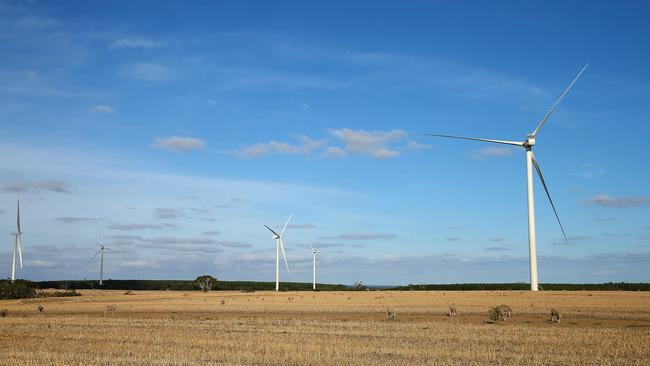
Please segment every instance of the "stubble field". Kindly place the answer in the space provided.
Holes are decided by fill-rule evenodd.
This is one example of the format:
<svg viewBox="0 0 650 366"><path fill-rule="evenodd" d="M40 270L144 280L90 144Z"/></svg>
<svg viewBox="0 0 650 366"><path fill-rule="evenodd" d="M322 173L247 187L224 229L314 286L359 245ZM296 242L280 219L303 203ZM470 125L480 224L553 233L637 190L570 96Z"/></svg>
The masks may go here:
<svg viewBox="0 0 650 366"><path fill-rule="evenodd" d="M351 364L382 365L427 364L434 365L587 365L650 365L650 292L501 292L497 291L447 292L215 292L211 293L136 291L126 296L123 291L87 290L78 297L0 301L0 309L8 309L8 316L0 319L0 364L13 365L113 364L118 365L195 365L204 364L343 365ZM516 314L504 322L486 323L488 307L508 303ZM552 323L548 320L551 307L562 312L561 324ZM448 304L454 304L461 314L453 318L446 316ZM387 309L395 312L396 320L387 320ZM118 306L114 313L104 314L107 306ZM37 311L38 304L44 306L43 314Z"/></svg>

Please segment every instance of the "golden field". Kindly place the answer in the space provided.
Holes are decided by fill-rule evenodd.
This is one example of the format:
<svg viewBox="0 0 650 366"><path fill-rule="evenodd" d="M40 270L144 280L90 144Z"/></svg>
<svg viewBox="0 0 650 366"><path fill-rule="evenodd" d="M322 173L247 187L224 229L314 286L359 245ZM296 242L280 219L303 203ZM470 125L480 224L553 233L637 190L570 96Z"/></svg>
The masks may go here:
<svg viewBox="0 0 650 366"><path fill-rule="evenodd" d="M0 301L0 309L8 309L8 316L0 319L0 365L59 365L68 364L91 365L192 365L215 364L289 365L418 365L650 365L650 292L544 292L534 293L513 291L431 292L211 292L134 291L130 296L121 291L86 290L78 297ZM514 317L499 323L486 323L488 307L508 303L515 312ZM551 307L562 312L562 322L558 324L548 322ZM461 314L453 319L445 315L449 304L454 304ZM387 320L387 309L396 312L396 320ZM107 306L118 306L114 313L104 314ZM44 313L37 312L38 304L44 307Z"/></svg>

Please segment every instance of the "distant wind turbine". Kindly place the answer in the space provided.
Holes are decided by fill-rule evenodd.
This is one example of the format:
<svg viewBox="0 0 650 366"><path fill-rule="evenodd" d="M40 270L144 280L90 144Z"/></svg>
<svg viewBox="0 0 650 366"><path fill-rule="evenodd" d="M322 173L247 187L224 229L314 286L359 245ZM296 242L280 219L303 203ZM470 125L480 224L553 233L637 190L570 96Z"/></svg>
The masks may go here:
<svg viewBox="0 0 650 366"><path fill-rule="evenodd" d="M11 278L13 283L15 281L16 265L16 251L18 251L20 268L21 270L23 269L22 248L22 241L21 237L23 233L21 232L20 217L20 210L19 199L17 202L17 224L16 228L10 235L14 236L13 251L12 276Z"/></svg>
<svg viewBox="0 0 650 366"><path fill-rule="evenodd" d="M572 81L538 124L534 131L525 137L524 142L509 141L457 136L432 134L425 134L430 136L486 142L524 147L526 154L526 165L528 208L529 254L530 274L530 279L531 291L538 291L538 278L537 265L536 242L535 220L534 205L533 178L532 170L533 165L539 177L555 215L565 240L567 239L563 226L560 220L550 195L539 165L533 153L532 149L535 144L537 135L550 116L565 96L589 65L590 64L586 64Z"/></svg>
<svg viewBox="0 0 650 366"><path fill-rule="evenodd" d="M293 214L292 213L289 217L280 234L277 233L268 226L263 225L274 234L273 239L277 240L276 241L276 284L275 291L279 291L279 269L280 249L283 255L288 274L289 273L289 269L287 260L283 244L283 235L291 219Z"/></svg>
<svg viewBox="0 0 650 366"><path fill-rule="evenodd" d="M316 253L317 253L314 247L313 248L313 243L310 238L309 240L312 253L313 263L313 290L316 290Z"/></svg>
<svg viewBox="0 0 650 366"><path fill-rule="evenodd" d="M113 249L104 246L103 239L103 238L100 233L100 248L98 252L86 262L85 267L89 264L94 260L97 255L100 255L100 274L99 285L102 286L103 284L103 280L104 258L104 251L107 250L111 250Z"/></svg>

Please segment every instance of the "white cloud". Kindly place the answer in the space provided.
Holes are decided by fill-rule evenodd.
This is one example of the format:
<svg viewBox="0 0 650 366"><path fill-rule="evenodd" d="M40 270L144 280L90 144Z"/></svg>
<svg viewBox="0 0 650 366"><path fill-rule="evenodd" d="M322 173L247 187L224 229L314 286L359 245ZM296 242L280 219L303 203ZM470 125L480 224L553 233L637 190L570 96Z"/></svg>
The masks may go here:
<svg viewBox="0 0 650 366"><path fill-rule="evenodd" d="M166 67L155 63L141 62L130 65L123 70L123 75L127 77L138 79L146 81L164 81L169 79L171 75L170 70Z"/></svg>
<svg viewBox="0 0 650 366"><path fill-rule="evenodd" d="M330 130L330 135L339 139L344 145L344 151L348 153L371 156L378 159L384 159L399 156L401 152L388 146L393 142L401 140L407 137L407 133L402 130L396 129L388 131L376 131L356 130L344 128ZM329 152L330 154L338 152L335 150Z"/></svg>
<svg viewBox="0 0 650 366"><path fill-rule="evenodd" d="M650 206L650 197L641 196L639 197L614 197L602 194L601 195L597 195L581 202L586 205L594 205L607 207L620 208L631 207Z"/></svg>
<svg viewBox="0 0 650 366"><path fill-rule="evenodd" d="M332 158L337 158L344 157L347 153L342 149L338 147L332 146L326 149L322 154L323 157Z"/></svg>
<svg viewBox="0 0 650 366"><path fill-rule="evenodd" d="M154 267L156 266L152 263L142 260L125 260L120 262L120 266L122 267L133 268L141 268Z"/></svg>
<svg viewBox="0 0 650 366"><path fill-rule="evenodd" d="M44 181L11 181L4 184L0 189L0 191L13 192L35 192L48 191L67 194L72 192L69 186L66 182L54 180L46 180Z"/></svg>
<svg viewBox="0 0 650 366"><path fill-rule="evenodd" d="M32 267L49 268L57 267L58 263L54 261L44 260L26 260L26 266Z"/></svg>
<svg viewBox="0 0 650 366"><path fill-rule="evenodd" d="M197 150L202 148L207 144L202 140L197 138L189 137L171 136L166 138L157 138L155 141L153 146L157 148L162 149L179 152L182 152L192 150Z"/></svg>
<svg viewBox="0 0 650 366"><path fill-rule="evenodd" d="M154 41L148 38L140 37L126 37L113 42L110 47L112 49L140 48L147 49L158 48L166 46L165 42L160 42Z"/></svg>
<svg viewBox="0 0 650 366"><path fill-rule="evenodd" d="M605 169L601 166L594 164L588 163L581 164L577 171L570 174L587 180L595 178L605 173Z"/></svg>
<svg viewBox="0 0 650 366"><path fill-rule="evenodd" d="M424 144L411 140L410 139L407 143L406 147L409 149L415 150L422 149L430 149L432 146L428 144Z"/></svg>
<svg viewBox="0 0 650 366"><path fill-rule="evenodd" d="M92 107L90 111L90 112L95 113L111 114L115 114L115 112L112 107L105 105L97 105L93 107Z"/></svg>
<svg viewBox="0 0 650 366"><path fill-rule="evenodd" d="M322 139L320 140L315 140L305 136L301 135L295 137L301 142L298 144L291 144L283 142L271 141L267 143L259 143L251 145L234 152L239 156L247 158L254 158L272 154L294 155L297 154L304 155L309 154L325 145L326 141Z"/></svg>

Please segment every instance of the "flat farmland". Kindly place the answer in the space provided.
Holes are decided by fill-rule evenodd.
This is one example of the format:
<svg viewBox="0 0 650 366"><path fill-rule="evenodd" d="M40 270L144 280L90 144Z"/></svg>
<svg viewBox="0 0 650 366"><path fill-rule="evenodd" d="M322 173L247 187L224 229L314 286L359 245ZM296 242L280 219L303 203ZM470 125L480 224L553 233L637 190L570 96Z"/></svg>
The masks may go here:
<svg viewBox="0 0 650 366"><path fill-rule="evenodd" d="M535 293L511 291L361 292L210 292L133 291L130 295L120 291L85 290L77 297L0 301L0 309L8 309L8 315L0 320L0 365L46 365L80 364L87 365L192 365L215 364L288 365L344 365L349 364L382 365L426 364L435 365L650 365L650 292L543 292ZM488 308L506 303L513 308L515 315L503 322L489 323L487 317ZM549 318L550 308L557 308L563 314L561 323L550 323ZM457 317L446 317L449 304L454 304L460 313ZM388 309L396 314L396 320L387 319ZM114 312L106 313L107 307L117 307ZM45 309L41 314L36 308L39 304Z"/></svg>

